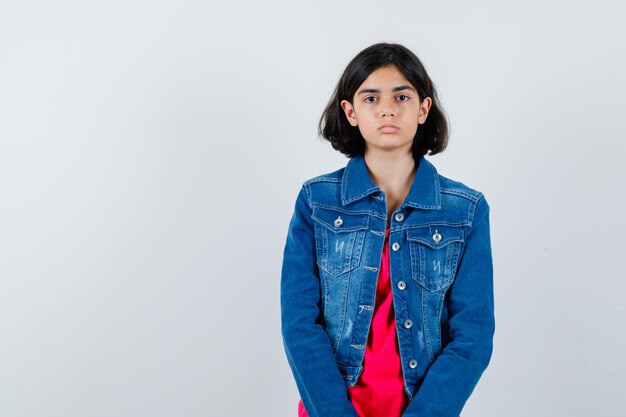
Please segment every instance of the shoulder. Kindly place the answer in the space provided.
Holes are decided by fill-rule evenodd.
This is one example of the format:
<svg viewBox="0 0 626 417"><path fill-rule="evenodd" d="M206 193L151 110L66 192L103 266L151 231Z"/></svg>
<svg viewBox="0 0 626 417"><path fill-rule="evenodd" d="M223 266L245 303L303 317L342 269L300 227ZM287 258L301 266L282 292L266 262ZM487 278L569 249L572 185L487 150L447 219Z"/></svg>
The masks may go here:
<svg viewBox="0 0 626 417"><path fill-rule="evenodd" d="M303 182L302 187L306 192L311 202L319 200L326 201L333 196L339 196L342 184L343 177L345 170L345 166L336 170L318 175L308 179Z"/></svg>
<svg viewBox="0 0 626 417"><path fill-rule="evenodd" d="M308 179L304 181L303 186L307 187L313 184L327 182L341 182L342 180L343 174L345 170L345 166L334 171L321 174Z"/></svg>
<svg viewBox="0 0 626 417"><path fill-rule="evenodd" d="M440 186L441 194L447 194L453 196L457 196L474 202L478 202L482 198L484 198L484 194L480 191L475 188L469 186L463 182L438 174Z"/></svg>
<svg viewBox="0 0 626 417"><path fill-rule="evenodd" d="M466 208L469 224L472 224L474 220L483 217L488 212L490 207L483 192L472 186L457 179L448 177L437 173L439 181L441 196L444 204L451 205L456 205L460 204Z"/></svg>
<svg viewBox="0 0 626 417"><path fill-rule="evenodd" d="M340 192L343 175L346 167L345 166L332 171L323 173L302 181L298 198L303 198L310 207L312 205L323 196L339 194Z"/></svg>

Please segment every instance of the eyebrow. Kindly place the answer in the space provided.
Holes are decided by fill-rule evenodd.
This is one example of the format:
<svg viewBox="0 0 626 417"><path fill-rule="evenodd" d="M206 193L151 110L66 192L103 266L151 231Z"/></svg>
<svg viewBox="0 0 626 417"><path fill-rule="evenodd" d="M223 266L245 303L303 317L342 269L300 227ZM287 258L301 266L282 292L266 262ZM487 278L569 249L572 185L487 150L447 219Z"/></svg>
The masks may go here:
<svg viewBox="0 0 626 417"><path fill-rule="evenodd" d="M414 88L408 85L404 85L397 87L393 88L392 92L395 92L405 90L411 90L415 92L416 92ZM380 93L381 91L377 89L362 89L358 94L358 95L362 94L371 93Z"/></svg>

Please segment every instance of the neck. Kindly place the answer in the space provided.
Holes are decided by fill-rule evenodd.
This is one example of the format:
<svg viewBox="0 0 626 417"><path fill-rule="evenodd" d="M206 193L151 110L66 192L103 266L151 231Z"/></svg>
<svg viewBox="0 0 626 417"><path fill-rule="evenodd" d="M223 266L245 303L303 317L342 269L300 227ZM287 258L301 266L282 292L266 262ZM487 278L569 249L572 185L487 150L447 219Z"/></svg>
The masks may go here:
<svg viewBox="0 0 626 417"><path fill-rule="evenodd" d="M399 154L375 152L366 150L364 157L371 179L386 195L388 199L394 200L402 202L408 193L414 178L416 169L416 164L410 152Z"/></svg>

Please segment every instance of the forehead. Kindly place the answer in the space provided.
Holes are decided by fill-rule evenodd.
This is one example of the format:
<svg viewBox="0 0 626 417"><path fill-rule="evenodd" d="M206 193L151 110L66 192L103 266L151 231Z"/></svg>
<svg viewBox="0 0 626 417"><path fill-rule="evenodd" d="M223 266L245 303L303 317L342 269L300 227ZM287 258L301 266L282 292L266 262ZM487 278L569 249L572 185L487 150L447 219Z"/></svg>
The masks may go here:
<svg viewBox="0 0 626 417"><path fill-rule="evenodd" d="M379 68L371 73L359 87L357 91L363 88L374 88L383 90L386 89L401 85L412 85L394 64Z"/></svg>

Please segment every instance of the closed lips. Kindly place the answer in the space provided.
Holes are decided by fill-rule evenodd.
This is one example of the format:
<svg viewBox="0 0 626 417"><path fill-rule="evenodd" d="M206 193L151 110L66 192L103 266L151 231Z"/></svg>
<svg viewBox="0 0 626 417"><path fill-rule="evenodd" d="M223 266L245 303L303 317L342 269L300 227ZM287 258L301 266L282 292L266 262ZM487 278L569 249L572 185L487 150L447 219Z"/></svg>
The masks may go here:
<svg viewBox="0 0 626 417"><path fill-rule="evenodd" d="M377 129L384 132L391 132L395 131L399 129L398 127L392 124L384 124Z"/></svg>

